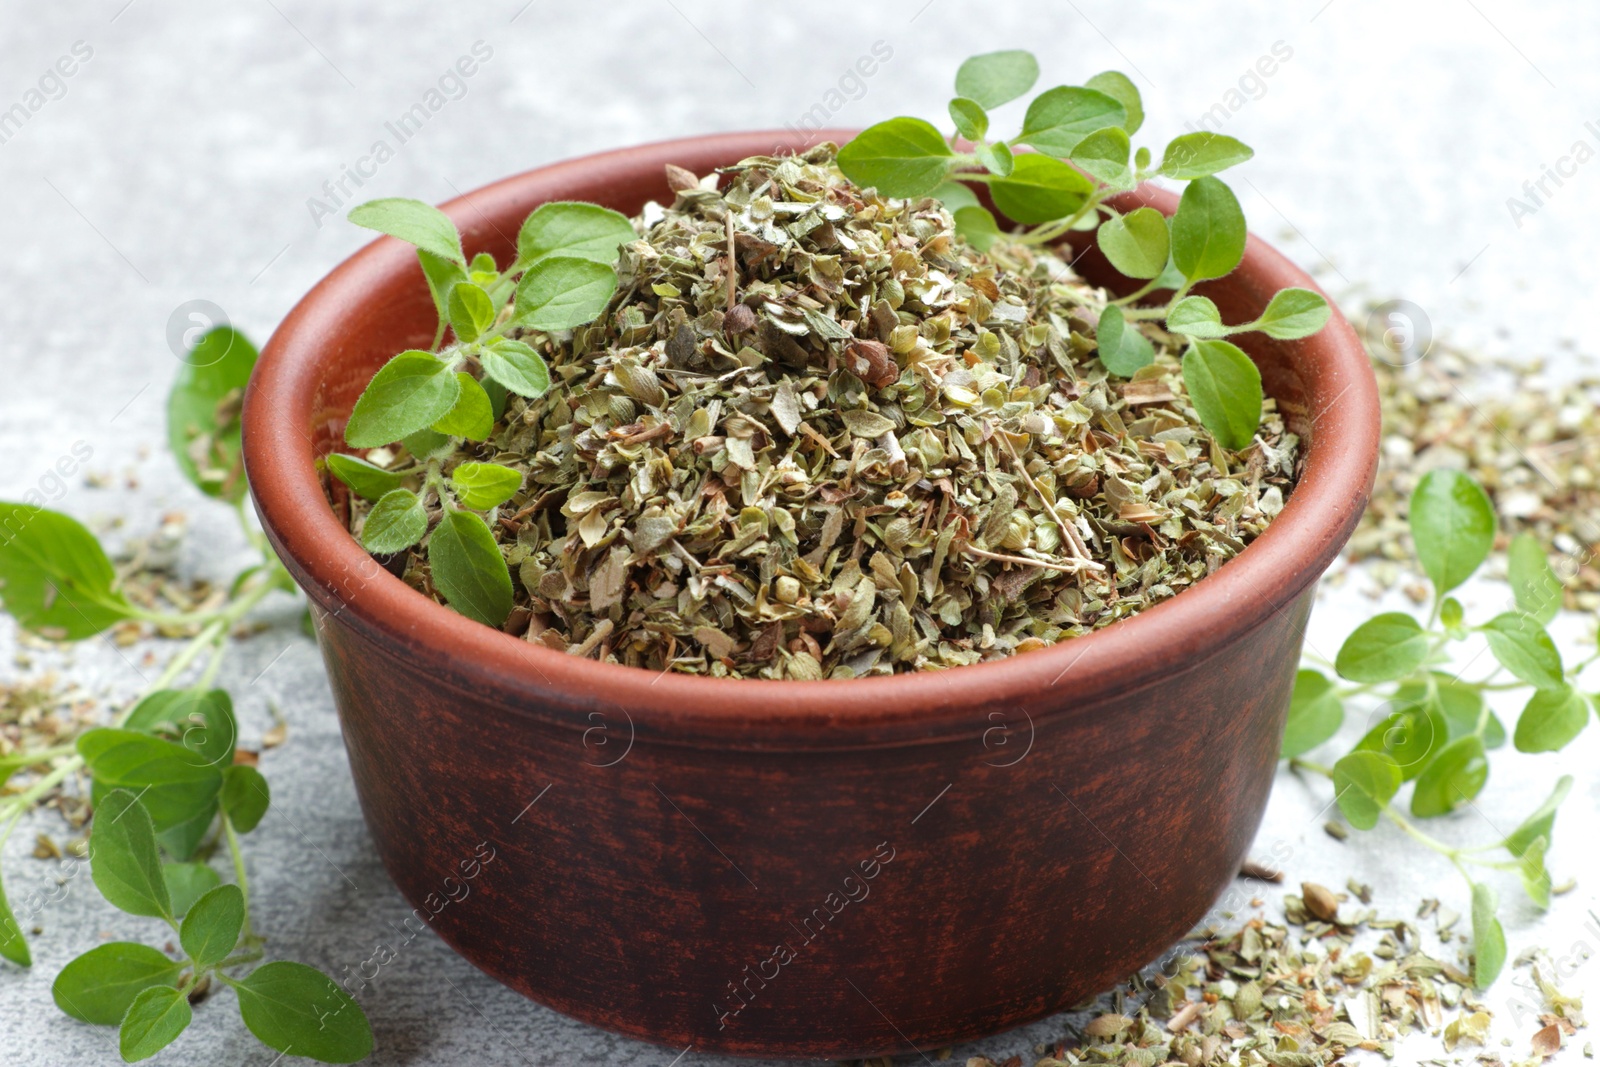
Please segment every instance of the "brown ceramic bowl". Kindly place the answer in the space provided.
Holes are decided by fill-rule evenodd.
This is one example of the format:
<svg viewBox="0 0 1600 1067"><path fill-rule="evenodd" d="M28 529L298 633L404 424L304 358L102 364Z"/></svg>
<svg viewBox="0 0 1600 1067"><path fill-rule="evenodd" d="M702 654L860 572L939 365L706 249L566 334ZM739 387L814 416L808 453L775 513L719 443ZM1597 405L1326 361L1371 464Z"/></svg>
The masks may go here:
<svg viewBox="0 0 1600 1067"><path fill-rule="evenodd" d="M1314 585L1358 521L1374 477L1379 421L1375 382L1357 337L1342 317L1303 342L1242 341L1307 444L1304 476L1270 530L1216 574L1158 607L1096 633L1002 662L891 678L817 682L718 680L654 673L569 657L484 627L426 599L375 564L334 516L313 461L341 444L345 416L369 377L393 352L430 343L435 314L410 247L381 238L338 267L290 313L263 352L244 406L244 451L256 504L270 539L312 603L365 818L393 881L443 939L478 967L531 998L595 1025L683 1050L832 1058L936 1048L1042 1018L1130 974L1187 932L1232 878L1264 812ZM468 248L510 260L520 220L545 200L588 199L628 213L669 195L662 168L670 162L700 173L799 140L787 131L709 136L604 153L511 177L447 204ZM1241 269L1206 291L1230 322L1253 318L1277 288L1315 283L1280 254L1252 237ZM1090 252L1079 265L1095 281L1128 286ZM1152 188L1135 195L1169 213L1177 198Z"/></svg>

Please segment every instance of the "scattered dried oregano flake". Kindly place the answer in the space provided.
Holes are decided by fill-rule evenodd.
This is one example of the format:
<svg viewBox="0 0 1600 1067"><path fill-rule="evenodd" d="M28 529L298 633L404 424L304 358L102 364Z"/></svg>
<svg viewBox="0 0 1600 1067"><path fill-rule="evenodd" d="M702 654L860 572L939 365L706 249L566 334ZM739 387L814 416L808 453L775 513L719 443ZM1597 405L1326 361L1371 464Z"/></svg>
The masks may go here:
<svg viewBox="0 0 1600 1067"><path fill-rule="evenodd" d="M512 396L485 444L464 443L444 465L486 460L524 473L523 488L491 517L518 588L507 630L550 648L650 670L776 679L839 678L961 666L1040 648L1123 619L1200 581L1242 550L1280 512L1298 474L1300 445L1269 398L1256 439L1241 452L1224 451L1202 427L1179 374L1180 344L1153 323L1136 321L1155 349L1155 361L1127 381L1110 378L1094 354L1096 325L1110 297L1071 272L1071 249L1000 241L983 254L954 234L952 216L938 200L881 198L846 181L828 144L800 157L755 157L704 179L672 170L673 203L647 206L634 223L639 239L621 249L618 292L597 322L571 331L519 333L549 364L553 386L535 401ZM408 583L433 593L426 554L414 549L402 562ZM354 502L353 528L371 505Z"/></svg>

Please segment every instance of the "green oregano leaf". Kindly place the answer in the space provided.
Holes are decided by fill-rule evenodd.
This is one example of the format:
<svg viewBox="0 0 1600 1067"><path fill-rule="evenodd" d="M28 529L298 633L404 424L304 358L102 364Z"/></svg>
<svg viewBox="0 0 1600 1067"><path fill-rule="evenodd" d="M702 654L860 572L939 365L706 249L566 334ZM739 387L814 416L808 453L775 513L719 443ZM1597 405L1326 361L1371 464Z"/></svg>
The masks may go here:
<svg viewBox="0 0 1600 1067"><path fill-rule="evenodd" d="M463 615L498 629L512 609L514 592L508 568L491 531L481 518L471 512L448 509L428 540L428 558L434 583L449 605Z"/></svg>
<svg viewBox="0 0 1600 1067"><path fill-rule="evenodd" d="M1122 215L1114 215L1100 225L1097 232L1097 240L1100 248L1113 267L1129 278L1152 279L1160 275L1168 263L1170 252L1170 233L1166 217L1152 208L1141 207Z"/></svg>
<svg viewBox="0 0 1600 1067"><path fill-rule="evenodd" d="M1236 451L1250 445L1260 422L1263 394L1259 371L1244 352L1228 341L1197 339L1186 350L1181 365L1185 385L1203 426L1225 448Z"/></svg>
<svg viewBox="0 0 1600 1067"><path fill-rule="evenodd" d="M1587 726L1590 710L1588 698L1567 684L1556 688L1538 689L1530 697L1518 719L1513 737L1514 745L1518 751L1529 753L1560 751Z"/></svg>
<svg viewBox="0 0 1600 1067"><path fill-rule="evenodd" d="M497 382L512 393L531 399L541 396L548 390L550 383L549 370L541 356L532 348L521 341L499 339L481 352L479 357L485 376Z"/></svg>
<svg viewBox="0 0 1600 1067"><path fill-rule="evenodd" d="M1472 889L1472 921L1474 944L1473 982L1476 989L1485 991L1498 976L1504 965L1507 953L1505 937L1502 926L1495 913L1498 905L1497 896L1492 888L1482 883L1474 883Z"/></svg>
<svg viewBox="0 0 1600 1067"><path fill-rule="evenodd" d="M933 190L930 195L941 201L953 215L964 207L980 207L979 200L970 187L958 181L946 181Z"/></svg>
<svg viewBox="0 0 1600 1067"><path fill-rule="evenodd" d="M1548 909L1551 901L1552 879L1545 865L1548 843L1542 838L1537 838L1523 851L1518 862L1518 871L1525 893L1536 906L1542 909Z"/></svg>
<svg viewBox="0 0 1600 1067"><path fill-rule="evenodd" d="M403 485L404 475L392 473L361 458L343 453L331 453L324 459L328 470L360 497L373 501L380 499L384 494Z"/></svg>
<svg viewBox="0 0 1600 1067"><path fill-rule="evenodd" d="M391 555L417 544L427 532L427 513L421 499L409 490L399 487L385 494L367 515L362 529L361 540L363 547L375 555Z"/></svg>
<svg viewBox="0 0 1600 1067"><path fill-rule="evenodd" d="M1332 738L1343 722L1344 710L1336 685L1318 671L1303 668L1296 675L1280 756L1290 758L1304 754Z"/></svg>
<svg viewBox="0 0 1600 1067"><path fill-rule="evenodd" d="M1073 167L1056 159L1035 153L1025 153L1016 157L1011 176L990 181L990 191L997 208L1012 221L1023 224L1034 224L1053 221L1073 214L1093 190L1093 184Z"/></svg>
<svg viewBox="0 0 1600 1067"><path fill-rule="evenodd" d="M242 980L229 982L237 994L241 1015L249 1031L275 1051L313 1058L326 1063L352 1063L363 1059L372 1052L373 1040L367 1019L357 1002L323 973L303 964L287 961L274 961L257 968Z"/></svg>
<svg viewBox="0 0 1600 1067"><path fill-rule="evenodd" d="M216 886L196 902L185 917L180 928L180 941L183 949L201 969L210 968L228 957L238 943L245 916L245 901L239 886L229 884Z"/></svg>
<svg viewBox="0 0 1600 1067"><path fill-rule="evenodd" d="M1338 805L1348 821L1358 829L1369 830L1376 825L1383 809L1399 789L1402 781L1400 768L1389 754L1364 750L1352 752L1334 764L1332 778Z"/></svg>
<svg viewBox="0 0 1600 1067"><path fill-rule="evenodd" d="M1460 585L1483 563L1493 545L1496 526L1494 511L1486 494L1470 476L1456 470L1438 469L1425 474L1411 495L1409 521L1418 560L1440 597Z"/></svg>
<svg viewBox="0 0 1600 1067"><path fill-rule="evenodd" d="M493 430L494 422L493 404L485 390L473 376L466 372L456 372L459 388L456 402L445 415L433 423L430 428L438 432L475 441L484 441Z"/></svg>
<svg viewBox="0 0 1600 1067"><path fill-rule="evenodd" d="M1385 752L1394 758L1402 773L1402 782L1418 777L1450 742L1449 727L1435 705L1426 701L1402 706L1379 721L1356 745L1356 749Z"/></svg>
<svg viewBox="0 0 1600 1067"><path fill-rule="evenodd" d="M416 252L439 318L439 336L443 335L444 326L449 322L449 297L455 285L467 281L469 275L460 264L447 258L436 255L419 247Z"/></svg>
<svg viewBox="0 0 1600 1067"><path fill-rule="evenodd" d="M913 197L930 193L944 181L954 157L951 148L936 128L921 119L898 117L869 127L841 148L835 161L847 178L859 186L875 188L882 196Z"/></svg>
<svg viewBox="0 0 1600 1067"><path fill-rule="evenodd" d="M957 70L955 85L958 95L969 99L984 108L994 108L1017 98L1029 91L1037 81L1040 69L1033 54L1024 50L1005 50L973 56L964 61Z"/></svg>
<svg viewBox="0 0 1600 1067"><path fill-rule="evenodd" d="M979 162L991 173L1003 178L1011 175L1015 168L1015 159L1010 148L1003 141L993 143L983 143L976 146L974 152Z"/></svg>
<svg viewBox="0 0 1600 1067"><path fill-rule="evenodd" d="M1514 855L1519 856L1537 840L1552 841L1553 828L1556 812L1570 792L1573 782L1572 775L1562 775L1551 794L1518 828L1505 838L1503 846Z"/></svg>
<svg viewBox="0 0 1600 1067"><path fill-rule="evenodd" d="M1336 657L1336 670L1342 678L1359 683L1379 683L1403 678L1418 669L1426 659L1430 649L1426 632L1411 615L1397 612L1379 614L1363 623L1347 638Z"/></svg>
<svg viewBox="0 0 1600 1067"><path fill-rule="evenodd" d="M1518 608L1542 624L1548 625L1559 614L1563 597L1562 583L1551 568L1544 549L1533 535L1523 532L1513 538L1508 549L1508 576Z"/></svg>
<svg viewBox="0 0 1600 1067"><path fill-rule="evenodd" d="M460 391L459 381L446 362L425 351L408 350L393 357L378 371L356 402L345 427L345 440L354 448L368 448L386 445L432 425L454 406Z"/></svg>
<svg viewBox="0 0 1600 1067"><path fill-rule="evenodd" d="M222 781L215 751L199 752L182 744L128 729L96 728L81 735L75 745L94 775L94 798L98 810L106 794L114 790L131 790L139 799L139 812L151 821L156 831L167 831L187 825L202 817L209 822ZM215 745L231 744L230 732L236 737L236 726L232 726L230 706L229 721L214 733Z"/></svg>
<svg viewBox="0 0 1600 1067"><path fill-rule="evenodd" d="M1214 302L1205 297L1191 295L1180 300L1167 315L1167 327L1172 332L1200 339L1220 339L1230 331L1222 322L1220 313Z"/></svg>
<svg viewBox="0 0 1600 1067"><path fill-rule="evenodd" d="M1258 330L1275 339L1292 340L1316 334L1330 320L1331 310L1324 297L1313 291L1301 288L1291 287L1278 291L1271 299L1259 318L1246 328Z"/></svg>
<svg viewBox="0 0 1600 1067"><path fill-rule="evenodd" d="M1463 803L1476 797L1487 781L1488 766L1481 740L1473 734L1456 740L1443 747L1417 778L1410 805L1413 814L1423 819L1450 813Z"/></svg>
<svg viewBox="0 0 1600 1067"><path fill-rule="evenodd" d="M57 640L78 640L93 635L134 614L131 606L121 593L113 589L116 573L98 540L79 522L63 514L29 505L0 502L0 599L20 626L38 635Z"/></svg>
<svg viewBox="0 0 1600 1067"><path fill-rule="evenodd" d="M969 141L976 142L982 141L988 132L989 118L983 107L975 101L964 97L957 97L950 101L948 107L949 114L958 134Z"/></svg>
<svg viewBox="0 0 1600 1067"><path fill-rule="evenodd" d="M1123 127L1128 118L1125 108L1117 99L1097 90L1082 87L1060 86L1046 91L1035 98L1029 105L1017 142L1031 145L1045 154L1066 159L1083 139L1096 131L1111 127Z"/></svg>
<svg viewBox="0 0 1600 1067"><path fill-rule="evenodd" d="M514 321L518 326L547 332L570 329L590 322L603 313L616 289L617 277L611 266L586 259L563 256L552 256L540 260L527 270L519 282L515 294Z"/></svg>
<svg viewBox="0 0 1600 1067"><path fill-rule="evenodd" d="M417 200L404 198L386 198L367 202L351 209L348 215L349 222L392 236L438 256L465 266L466 260L456 226L441 210Z"/></svg>
<svg viewBox="0 0 1600 1067"><path fill-rule="evenodd" d="M228 326L209 329L183 359L167 399L167 440L174 459L186 478L206 495L236 503L244 498L246 491L240 439L240 416L243 392L258 357L257 350L245 336Z"/></svg>
<svg viewBox="0 0 1600 1067"><path fill-rule="evenodd" d="M980 252L986 252L999 239L1001 232L992 213L980 206L975 204L970 206L964 206L954 210L953 215L956 233Z"/></svg>
<svg viewBox="0 0 1600 1067"><path fill-rule="evenodd" d="M175 917L182 917L193 907L194 903L211 890L221 884L220 877L215 870L201 862L163 863L163 875L167 885Z"/></svg>
<svg viewBox="0 0 1600 1067"><path fill-rule="evenodd" d="M1103 311L1097 323L1096 338L1099 359L1109 372L1120 377L1130 378L1140 369L1154 362L1154 347L1138 328L1128 328L1122 308L1109 304Z"/></svg>
<svg viewBox="0 0 1600 1067"><path fill-rule="evenodd" d="M474 341L494 324L497 313L489 294L479 286L470 282L459 282L451 288L448 298L448 312L450 321L458 339L469 343Z"/></svg>
<svg viewBox="0 0 1600 1067"><path fill-rule="evenodd" d="M1133 173L1129 166L1131 147L1129 136L1123 129L1114 126L1095 131L1084 138L1074 147L1070 159L1077 167L1114 189L1128 189L1133 183Z"/></svg>
<svg viewBox="0 0 1600 1067"><path fill-rule="evenodd" d="M131 942L110 942L91 949L68 963L57 976L52 987L53 1000L64 1013L81 1021L97 1025L118 1025L137 996L144 990L176 982L186 966L145 945Z"/></svg>
<svg viewBox="0 0 1600 1067"><path fill-rule="evenodd" d="M1208 131L1197 131L1180 135L1169 142L1164 152L1160 173L1167 177L1179 180L1189 180L1211 175L1248 160L1254 155L1251 149L1233 137Z"/></svg>
<svg viewBox="0 0 1600 1067"><path fill-rule="evenodd" d="M235 765L224 769L224 780L220 800L222 809L237 832L246 834L256 828L270 806L270 788L266 779L256 768L246 765Z"/></svg>
<svg viewBox="0 0 1600 1067"><path fill-rule="evenodd" d="M106 900L120 910L133 915L165 918L170 922L174 918L155 838L155 829L148 813L134 794L122 789L114 789L97 803L89 841L89 854L92 879Z"/></svg>
<svg viewBox="0 0 1600 1067"><path fill-rule="evenodd" d="M170 985L156 985L143 990L134 998L120 1024L119 1050L125 1063L139 1062L157 1054L179 1036L192 1020L192 1010L186 995Z"/></svg>
<svg viewBox="0 0 1600 1067"><path fill-rule="evenodd" d="M1247 233L1243 212L1234 194L1222 181L1213 177L1203 177L1190 182L1181 197L1179 208L1171 220L1173 262L1188 280L1198 281L1226 276L1241 262L1246 245Z"/></svg>
<svg viewBox="0 0 1600 1067"><path fill-rule="evenodd" d="M31 954L26 939L11 909L5 893L3 881L0 881L0 959L5 959L21 967L31 967Z"/></svg>
<svg viewBox="0 0 1600 1067"><path fill-rule="evenodd" d="M1565 686L1564 670L1560 654L1548 632L1533 617L1517 612L1507 612L1493 618L1481 628L1497 661L1517 678L1538 688L1555 690Z"/></svg>
<svg viewBox="0 0 1600 1067"><path fill-rule="evenodd" d="M1130 136L1138 132L1143 123L1144 115L1140 93L1132 81L1123 73L1116 71L1104 71L1086 80L1085 87L1098 91L1118 101L1124 108L1126 119L1121 125ZM1141 149L1146 158L1139 166L1146 166L1148 162L1148 150Z"/></svg>
<svg viewBox="0 0 1600 1067"><path fill-rule="evenodd" d="M480 462L465 462L456 467L450 477L451 487L461 505L476 511L486 511L507 502L522 487L523 475L519 470L497 464Z"/></svg>
<svg viewBox="0 0 1600 1067"><path fill-rule="evenodd" d="M610 266L618 262L620 246L634 242L639 237L627 217L613 210L588 203L566 201L543 204L527 217L518 234L518 264L524 268L551 256L583 259Z"/></svg>

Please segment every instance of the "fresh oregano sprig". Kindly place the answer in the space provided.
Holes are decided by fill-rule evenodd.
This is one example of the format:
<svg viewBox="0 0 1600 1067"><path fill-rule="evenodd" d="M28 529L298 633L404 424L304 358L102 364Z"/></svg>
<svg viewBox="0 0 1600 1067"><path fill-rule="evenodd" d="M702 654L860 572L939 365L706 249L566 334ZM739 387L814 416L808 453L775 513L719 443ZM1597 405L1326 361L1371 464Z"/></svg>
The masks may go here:
<svg viewBox="0 0 1600 1067"><path fill-rule="evenodd" d="M1476 625L1468 622L1462 604L1450 594L1479 569L1493 548L1498 523L1486 493L1467 473L1438 469L1423 476L1411 498L1409 520L1417 557L1433 588L1432 606L1424 622L1405 612L1383 612L1354 629L1330 665L1344 685L1311 666L1298 672L1282 752L1293 766L1330 777L1341 812L1353 827L1370 830L1385 816L1418 842L1448 858L1469 884L1472 902L1475 985L1486 989L1503 967L1507 952L1494 889L1473 876L1478 870L1517 872L1527 896L1541 909L1549 906L1552 882L1545 865L1557 808L1569 792L1573 779L1561 777L1547 801L1502 839L1473 849L1450 846L1421 831L1412 820L1442 817L1473 801L1489 780L1489 752L1505 744L1507 732L1485 697L1490 692L1522 690L1528 695L1510 738L1520 752L1560 751L1585 728L1598 698L1581 687L1581 675L1600 658L1598 649L1568 667L1546 628L1561 607L1562 584L1533 536L1519 533L1508 546L1508 567L1514 607ZM1367 695L1383 697L1387 712L1331 768L1305 760L1303 755L1330 740L1342 726L1346 699ZM1466 679L1450 671L1455 647L1482 640L1498 666L1482 678ZM1396 809L1396 796L1410 782L1409 818Z"/></svg>
<svg viewBox="0 0 1600 1067"><path fill-rule="evenodd" d="M363 450L403 443L413 463L385 469L354 455L330 455L327 469L355 493L375 503L360 533L363 546L379 556L402 552L425 540L432 581L450 608L487 625L500 627L513 607L514 585L491 529L499 508L521 488L522 474L512 468L488 462L464 462L446 472L444 465L464 441L485 441L504 410L508 393L534 400L550 387L550 371L536 348L506 333L553 334L587 324L604 312L616 289L618 247L637 238L629 219L614 211L582 202L547 202L529 215L519 231L516 260L504 272L484 253L467 262L455 225L438 209L417 200L387 199L362 204L349 212L350 221L414 244L440 318L432 351L410 350L395 355L377 372L354 406L345 429L346 443Z"/></svg>
<svg viewBox="0 0 1600 1067"><path fill-rule="evenodd" d="M1236 451L1249 446L1260 423L1263 399L1260 375L1252 361L1226 337L1255 330L1279 340L1313 335L1327 323L1331 311L1322 295L1299 287L1276 292L1256 321L1227 326L1213 301L1190 292L1197 283L1229 275L1243 259L1247 236L1244 214L1234 193L1216 174L1252 157L1252 150L1234 137L1207 131L1188 132L1169 140L1159 161L1131 141L1145 120L1140 94L1130 78L1115 70L1099 73L1080 86L1057 86L1036 95L1028 105L1019 131L1008 140L991 138L990 111L1028 94L1039 78L1038 62L1028 51L1010 50L971 57L957 71L949 113L955 132L948 138L925 120L902 116L871 126L839 150L838 165L852 181L893 197L937 196L953 213L958 234L980 250L990 250L1002 236L996 219L967 186L984 186L1000 212L1027 229L1008 240L1043 245L1078 231L1094 230L1099 248L1118 271L1145 284L1108 305L1100 318L1096 338L1102 364L1115 376L1129 377L1154 360L1153 349L1139 331L1126 329L1128 319L1162 319L1170 332L1189 338L1181 363L1185 386L1203 425L1222 446ZM1186 183L1178 210L1170 219L1148 206L1121 213L1107 200L1157 177ZM1158 307L1135 306L1135 302L1163 289L1171 296Z"/></svg>
<svg viewBox="0 0 1600 1067"><path fill-rule="evenodd" d="M119 1027L119 1049L128 1063L149 1058L176 1039L192 1020L192 1006L218 982L234 989L245 1026L274 1051L336 1062L354 1062L370 1053L373 1037L361 1007L326 975L300 963L262 960L264 939L251 926L249 877L240 838L254 829L270 807L270 787L256 767L235 760L239 729L228 692L214 687L229 634L268 595L295 587L257 528L243 524L261 559L236 575L222 604L197 611L163 612L133 603L119 585L115 567L95 536L72 517L25 503L0 503L0 601L23 628L51 640L80 641L129 620L191 635L150 686L107 727L88 730L69 745L21 751L0 759L0 783L17 773L35 776L20 792L0 799L0 843L57 788L87 772L94 813L88 844L91 879L108 902L140 923L160 919L170 933L152 932L158 942L175 934L180 956L139 941L114 941L91 948L64 967L52 985L53 998L65 1013L85 1022ZM240 399L258 353L238 332L222 327L206 333L186 360L168 398L168 434L178 465L201 492L234 505L243 522L245 491L239 436ZM30 967L31 950L0 883L0 958ZM234 880L226 884L208 860L225 849Z"/></svg>

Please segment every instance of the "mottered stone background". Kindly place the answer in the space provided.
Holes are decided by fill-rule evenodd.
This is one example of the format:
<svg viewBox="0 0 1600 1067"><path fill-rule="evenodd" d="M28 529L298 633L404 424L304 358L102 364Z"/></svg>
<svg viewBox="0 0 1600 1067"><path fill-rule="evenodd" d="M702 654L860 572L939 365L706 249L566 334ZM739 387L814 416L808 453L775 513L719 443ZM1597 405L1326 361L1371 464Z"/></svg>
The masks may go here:
<svg viewBox="0 0 1600 1067"><path fill-rule="evenodd" d="M1554 374L1581 370L1600 238L1600 70L1593 58L1600 8L1574 2L1303 0L1121 4L1105 0L1020 4L909 0L835 7L664 0L602 5L516 0L340 6L289 0L111 0L46 5L0 0L0 111L21 103L28 119L0 130L0 499L34 491L95 526L122 519L112 538L151 531L169 511L189 515L184 568L223 581L248 555L230 514L185 485L163 451L163 398L178 364L168 342L169 318L188 300L210 300L259 342L316 279L366 241L323 188L385 141L391 149L358 195L445 199L506 174L603 148L711 131L777 127L810 116L859 125L897 112L940 117L956 63L970 52L1028 45L1041 53L1047 85L1115 66L1132 75L1146 97L1146 141L1157 146L1203 116L1259 151L1234 180L1252 223L1341 296L1410 299L1436 331L1503 353L1550 357ZM247 843L258 919L275 952L341 975L367 960L409 911L379 866L358 811L320 661L287 595L261 610L271 629L230 649L223 676L240 705L246 744L270 726L269 700L289 721L289 742L263 756L276 805ZM526 1001L483 976L428 933L413 939L362 993L382 1064L671 1064L679 1054L599 1032ZM1600 880L1593 843L1600 830L1599 729L1555 757L1496 753L1494 777L1476 806L1436 829L1447 840L1491 841L1540 801L1558 772L1579 776L1558 824L1552 871L1579 884L1542 917L1499 880L1512 953L1537 943L1573 960L1572 987L1600 990L1600 965L1577 960L1600 947L1600 926L1584 931ZM0 1060L23 1065L114 1061L115 1033L68 1020L50 1003L49 982L65 961L104 938L150 931L112 911L81 875L38 914L32 971L0 965ZM1465 911L1465 893L1444 861L1411 848L1391 827L1338 844L1320 829L1329 788L1281 772L1255 851L1283 862L1290 876L1340 887L1351 874L1371 884L1388 915L1410 915L1425 895ZM133 695L169 649L94 642L17 667L14 628L0 619L0 679L59 669L108 699ZM273 1063L244 1029L224 992L158 1063ZM1323 594L1308 640L1328 655L1371 604L1360 575ZM34 830L61 830L52 815L22 825L3 856L12 900L54 887L63 871L29 856ZM1058 1019L956 1050L955 1056L1022 1053L1063 1033ZM1518 1057L1533 1026L1512 1024L1514 987L1504 979L1488 996ZM440 105L402 145L387 125L434 91ZM1484 581L1468 591L1481 610L1499 610L1505 587ZM88 450L91 458L69 479L52 475L58 459ZM465 55L479 60L471 78L439 81ZM1586 641L1593 621L1562 618L1568 640ZM60 57L77 55L70 79L43 79ZM1437 1041L1406 1045L1406 1059L1438 1055ZM110 476L111 488L87 487L83 471ZM680 1062L707 1065L717 1059L689 1049ZM849 73L877 50L871 77ZM1239 884L1271 904L1279 891Z"/></svg>

